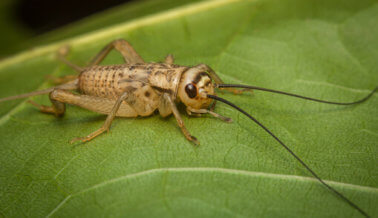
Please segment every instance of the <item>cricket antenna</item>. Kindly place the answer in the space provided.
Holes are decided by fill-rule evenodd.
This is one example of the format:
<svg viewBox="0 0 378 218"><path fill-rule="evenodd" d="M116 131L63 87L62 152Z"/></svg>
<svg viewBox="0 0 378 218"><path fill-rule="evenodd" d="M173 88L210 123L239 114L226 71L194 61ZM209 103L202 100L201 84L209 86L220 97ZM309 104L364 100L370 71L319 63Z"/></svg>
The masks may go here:
<svg viewBox="0 0 378 218"><path fill-rule="evenodd" d="M361 103L369 99L378 89L378 87L377 87L373 90L365 97L359 100L352 102L345 102L347 103L339 102L335 102L317 99L299 95L281 91L270 89L254 86L238 84L215 84L216 89L217 88L238 88L251 89L263 91L286 95L303 99L322 103L340 105L351 105Z"/></svg>
<svg viewBox="0 0 378 218"><path fill-rule="evenodd" d="M322 184L347 203L352 207L360 212L360 213L366 217L370 216L363 210L358 206L346 197L335 189L333 188L325 182L303 161L287 146L276 136L268 129L261 123L245 111L239 107L232 103L224 99L214 95L209 95L208 93L207 97L215 100L220 101L234 108L245 115L261 127L268 133L278 142L298 161Z"/></svg>

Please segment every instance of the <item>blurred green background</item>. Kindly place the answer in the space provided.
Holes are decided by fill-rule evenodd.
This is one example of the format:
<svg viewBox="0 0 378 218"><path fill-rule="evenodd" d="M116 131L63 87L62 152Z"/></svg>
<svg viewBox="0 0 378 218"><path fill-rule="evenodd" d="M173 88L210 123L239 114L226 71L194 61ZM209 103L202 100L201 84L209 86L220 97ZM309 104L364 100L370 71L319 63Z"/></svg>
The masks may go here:
<svg viewBox="0 0 378 218"><path fill-rule="evenodd" d="M13 55L21 51L53 42L93 31L109 26L114 25L151 14L186 4L201 1L199 0L110 0L105 1L101 0L85 0L81 1L69 0L62 1L40 0L0 0L0 27L4 30L0 36L0 59Z"/></svg>

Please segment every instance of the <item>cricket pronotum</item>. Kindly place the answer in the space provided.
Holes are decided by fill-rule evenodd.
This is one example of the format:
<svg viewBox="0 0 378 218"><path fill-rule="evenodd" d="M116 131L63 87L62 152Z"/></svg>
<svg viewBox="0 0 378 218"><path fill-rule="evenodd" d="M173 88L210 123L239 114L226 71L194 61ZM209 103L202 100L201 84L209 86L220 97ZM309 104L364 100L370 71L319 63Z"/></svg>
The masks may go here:
<svg viewBox="0 0 378 218"><path fill-rule="evenodd" d="M215 101L220 101L236 109L252 120L266 131L322 184L341 199L365 216L369 217L366 212L342 194L326 183L284 143L266 127L249 114L234 104L216 95L214 89L224 89L237 93L252 89L271 92L323 103L339 105L350 105L362 103L370 98L378 88L377 86L369 95L355 102L344 103L321 100L280 91L253 86L236 84L224 84L220 78L209 66L202 64L193 67L181 66L173 64L174 60L172 55L167 56L164 63L145 63L144 61L127 41L120 39L110 43L96 55L87 67L82 68L63 58L69 49L61 49L58 53L58 58L78 72L78 76L69 76L62 79L65 83L54 87L29 93L0 99L0 102L44 94L48 94L53 106L40 105L32 101L28 101L42 112L62 116L65 112L65 104L72 104L89 110L107 115L105 122L99 129L84 137L72 139L71 143L78 141L86 142L109 130L111 123L116 116L123 117L149 116L157 109L161 116L165 117L173 113L182 132L187 139L195 144L199 144L198 139L191 135L185 126L176 105L180 102L185 103L187 114L209 114L229 123L231 119L214 112ZM99 64L113 48L121 53L126 63L119 65L99 66ZM240 92L235 88L243 88ZM71 92L76 90L78 94Z"/></svg>

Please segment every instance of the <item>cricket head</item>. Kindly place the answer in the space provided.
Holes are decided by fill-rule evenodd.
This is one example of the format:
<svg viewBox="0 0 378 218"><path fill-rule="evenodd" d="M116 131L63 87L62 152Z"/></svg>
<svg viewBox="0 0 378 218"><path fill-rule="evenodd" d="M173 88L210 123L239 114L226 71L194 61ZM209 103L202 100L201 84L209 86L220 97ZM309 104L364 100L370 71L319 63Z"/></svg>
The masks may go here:
<svg viewBox="0 0 378 218"><path fill-rule="evenodd" d="M214 93L214 85L208 73L201 69L195 68L197 67L192 67L185 71L181 77L178 89L178 95L181 101L187 106L189 106L195 109L200 109L209 107L213 100L207 97L208 94L213 95Z"/></svg>

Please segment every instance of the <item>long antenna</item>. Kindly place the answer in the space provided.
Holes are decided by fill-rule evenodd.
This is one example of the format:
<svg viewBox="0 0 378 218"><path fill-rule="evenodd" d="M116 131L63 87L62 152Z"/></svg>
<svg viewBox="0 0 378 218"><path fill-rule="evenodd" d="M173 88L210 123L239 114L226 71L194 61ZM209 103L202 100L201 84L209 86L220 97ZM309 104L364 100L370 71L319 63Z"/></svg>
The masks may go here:
<svg viewBox="0 0 378 218"><path fill-rule="evenodd" d="M343 105L349 105L361 103L365 101L371 97L378 89L378 87L377 87L370 93L365 97L357 101L353 102L341 103L343 102L335 102L317 99L299 95L291 93L281 91L270 89L254 86L238 84L216 84L214 85L218 88L241 88L259 90L264 91L281 94L290 96L318 102L330 104Z"/></svg>
<svg viewBox="0 0 378 218"><path fill-rule="evenodd" d="M342 194L330 186L319 177L309 166L305 163L287 146L276 136L268 129L261 123L245 111L234 104L224 99L214 95L209 95L208 93L207 97L210 98L220 101L234 108L245 115L261 127L268 133L278 142L298 161L314 176L317 180L334 193L346 202L351 206L357 210L363 215L366 217L370 217L367 213L354 203Z"/></svg>

